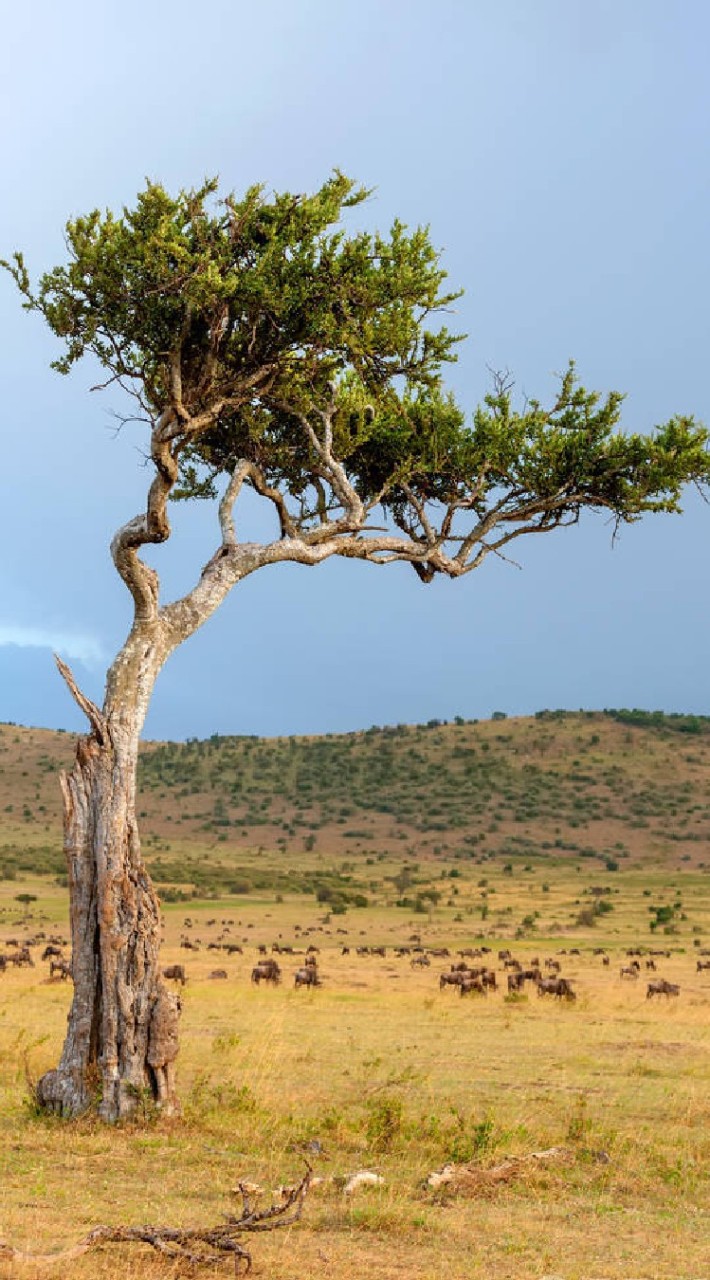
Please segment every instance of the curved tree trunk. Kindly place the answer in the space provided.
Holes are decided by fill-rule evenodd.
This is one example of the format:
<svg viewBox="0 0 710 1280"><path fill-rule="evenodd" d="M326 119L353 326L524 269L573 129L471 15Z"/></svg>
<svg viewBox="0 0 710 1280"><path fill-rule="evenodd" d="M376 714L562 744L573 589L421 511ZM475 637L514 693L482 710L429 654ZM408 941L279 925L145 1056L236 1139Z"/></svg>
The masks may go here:
<svg viewBox="0 0 710 1280"><path fill-rule="evenodd" d="M79 740L73 771L62 779L64 803L64 841L69 877L74 996L68 1019L68 1029L60 1064L38 1082L37 1095L41 1105L66 1115L77 1115L97 1099L101 1117L112 1122L131 1113L147 1088L165 1109L175 1109L174 1062L177 1052L178 1001L162 984L159 968L160 921L158 899L142 860L135 811L136 776L139 736L152 687L163 659L159 647L135 630L109 673L103 713L79 693L67 668L61 667L74 695L93 723L93 733Z"/></svg>

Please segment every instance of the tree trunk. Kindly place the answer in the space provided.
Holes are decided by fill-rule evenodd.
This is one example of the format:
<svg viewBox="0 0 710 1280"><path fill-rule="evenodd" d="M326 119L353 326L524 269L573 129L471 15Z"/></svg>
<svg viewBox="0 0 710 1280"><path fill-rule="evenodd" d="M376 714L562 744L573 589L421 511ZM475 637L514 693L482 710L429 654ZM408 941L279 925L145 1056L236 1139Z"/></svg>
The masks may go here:
<svg viewBox="0 0 710 1280"><path fill-rule="evenodd" d="M62 668L72 690L95 726L91 734L79 740L73 771L62 779L64 803L64 842L69 878L74 996L68 1019L68 1029L60 1064L38 1081L37 1096L42 1106L68 1116L75 1116L97 1101L100 1117L112 1122L130 1114L147 1091L166 1110L175 1110L174 1063L177 1052L178 999L162 983L159 967L160 924L158 899L142 860L135 811L136 776L139 734L159 663L154 647L144 644L137 663L135 643L128 643L109 673L106 700L102 713L79 694L67 669Z"/></svg>

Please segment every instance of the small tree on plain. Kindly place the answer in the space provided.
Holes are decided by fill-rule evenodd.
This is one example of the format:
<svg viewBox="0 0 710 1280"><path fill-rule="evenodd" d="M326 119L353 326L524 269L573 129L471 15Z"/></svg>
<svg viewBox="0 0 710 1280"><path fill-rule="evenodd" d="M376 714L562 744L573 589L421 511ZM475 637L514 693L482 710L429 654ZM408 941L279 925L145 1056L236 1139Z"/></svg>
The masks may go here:
<svg viewBox="0 0 710 1280"><path fill-rule="evenodd" d="M157 675L172 651L209 618L232 588L258 570L287 561L314 566L334 556L377 564L408 562L424 584L439 575L460 579L521 537L575 524L585 508L607 511L620 523L653 511L678 511L681 491L690 480L704 486L710 474L707 431L687 417L675 417L650 436L619 432L622 395L588 393L569 366L549 407L533 401L516 410L508 381L499 377L469 422L442 383L442 371L459 341L437 319L455 300L427 231L395 223L388 235L345 232L343 217L368 194L338 172L313 195L266 195L261 187L219 200L215 181L174 197L152 182L120 216L95 212L67 224L68 261L32 284L21 253L6 264L30 310L38 311L66 347L54 367L64 374L87 352L104 366L106 386L118 385L131 395L146 431L151 477L143 508L117 531L111 545L114 564L133 600L133 620L127 639L108 670L102 707L82 694L67 666L58 663L72 693L89 720L90 732L79 740L73 770L62 779L75 989L61 1061L38 1084L38 1099L48 1108L73 1116L91 1104L91 1081L100 1075L100 1114L110 1121L132 1112L147 1083L165 1108L176 1106L177 1009L159 979L159 905L141 856L135 804L139 736ZM141 559L141 548L168 540L168 499L214 499L219 523L218 545L194 586L181 598L162 603L157 573ZM242 541L238 529L239 498L248 489L274 511L275 536L260 543Z"/></svg>

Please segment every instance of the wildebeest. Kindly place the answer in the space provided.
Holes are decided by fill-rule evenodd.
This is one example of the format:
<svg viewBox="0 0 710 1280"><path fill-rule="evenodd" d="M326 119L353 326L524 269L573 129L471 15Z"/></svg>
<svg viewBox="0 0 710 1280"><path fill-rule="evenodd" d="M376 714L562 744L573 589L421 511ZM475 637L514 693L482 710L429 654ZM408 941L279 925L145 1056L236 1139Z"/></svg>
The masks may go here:
<svg viewBox="0 0 710 1280"><path fill-rule="evenodd" d="M481 977L463 977L463 979L459 984L459 994L462 996L473 992L480 994L487 995L487 989Z"/></svg>
<svg viewBox="0 0 710 1280"><path fill-rule="evenodd" d="M620 970L620 978L638 979L639 975L638 969L632 966L622 966Z"/></svg>
<svg viewBox="0 0 710 1280"><path fill-rule="evenodd" d="M177 981L184 985L186 981L186 978L184 966L180 964L174 964L163 969L163 978Z"/></svg>
<svg viewBox="0 0 710 1280"><path fill-rule="evenodd" d="M298 988L302 986L310 987L314 987L322 985L315 964L296 970L295 977L295 987Z"/></svg>
<svg viewBox="0 0 710 1280"><path fill-rule="evenodd" d="M207 975L211 979L227 979L227 971L224 969L214 969Z"/></svg>
<svg viewBox="0 0 710 1280"><path fill-rule="evenodd" d="M547 994L551 994L561 999L576 1000L576 994L573 990L569 979L562 977L556 977L554 978L543 978L538 981L537 986L537 991L539 996Z"/></svg>
<svg viewBox="0 0 710 1280"><path fill-rule="evenodd" d="M654 995L663 994L667 996L679 996L680 988L678 984L671 983L664 979L659 980L648 983L647 988L647 999Z"/></svg>
<svg viewBox="0 0 710 1280"><path fill-rule="evenodd" d="M281 971L277 962L271 958L259 961L252 970L251 975L251 982L257 985L262 981L270 982L276 985L281 982Z"/></svg>
<svg viewBox="0 0 710 1280"><path fill-rule="evenodd" d="M696 971L701 972L705 970L710 970L710 961L702 961L698 960L696 963Z"/></svg>
<svg viewBox="0 0 710 1280"><path fill-rule="evenodd" d="M457 971L448 971L440 974L439 985L441 990L448 986L459 987L464 979L464 973Z"/></svg>
<svg viewBox="0 0 710 1280"><path fill-rule="evenodd" d="M536 982L542 978L542 974L540 969L537 965L532 967L521 971L521 975L524 981L525 980Z"/></svg>
<svg viewBox="0 0 710 1280"><path fill-rule="evenodd" d="M71 966L62 956L57 959L52 958L50 961L50 980L54 977L56 971L62 981L72 977L72 971Z"/></svg>
<svg viewBox="0 0 710 1280"><path fill-rule="evenodd" d="M429 967L431 963L430 959L426 954L422 954L411 957L410 964L412 968L417 967Z"/></svg>
<svg viewBox="0 0 710 1280"><path fill-rule="evenodd" d="M44 949L41 956L41 960L44 961L53 957L57 958L62 957L62 949L60 945L49 943Z"/></svg>

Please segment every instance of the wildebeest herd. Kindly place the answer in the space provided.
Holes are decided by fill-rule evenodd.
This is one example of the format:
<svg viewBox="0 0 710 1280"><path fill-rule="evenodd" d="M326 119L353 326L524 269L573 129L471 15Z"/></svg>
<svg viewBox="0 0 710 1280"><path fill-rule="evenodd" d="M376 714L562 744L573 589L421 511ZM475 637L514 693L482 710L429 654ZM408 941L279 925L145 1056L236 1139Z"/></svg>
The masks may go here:
<svg viewBox="0 0 710 1280"><path fill-rule="evenodd" d="M561 1001L575 1002L577 978L561 974L563 957L581 957L580 948L561 949L553 956L516 958L509 948L500 948L494 958L493 949L484 945L462 948L452 954L446 946L423 946L420 935L412 935L407 944L392 946L360 945L351 949L355 956L408 961L412 971L429 968L433 961L449 960L449 967L438 972L438 987L441 992L453 989L461 996L484 995L501 990L507 998L514 1001L531 989L540 997L552 996ZM284 975L278 958L293 957L299 965L292 974L294 988L320 988L323 984L318 963L319 948L312 944L305 948L277 941L268 948L263 942L256 945L258 957L250 972L251 985L276 987L282 984ZM37 933L34 937L7 939L0 954L0 973L10 965L35 967L32 950L44 944L40 960L49 962L49 980L71 978L71 961L65 956L66 939ZM618 971L620 981L638 981L643 971L657 975L658 965L671 958L671 951L638 947L626 950ZM222 950L229 956L244 956L244 947L226 938L234 921L221 921L222 931L218 938L205 944L208 951ZM681 991L680 984L655 975L646 983L646 999L658 996L678 997ZM189 976L185 963L173 963L162 968L164 978L184 986ZM710 950L699 949L695 959L695 974L710 973ZM183 932L179 945L187 951L200 951L203 943ZM592 949L592 958L605 967L610 967L611 957L603 947ZM212 969L206 976L211 979L227 979L227 969ZM350 956L351 946L339 945L340 956ZM187 917L183 925L190 930L194 922ZM217 925L217 919L206 921L208 928Z"/></svg>

